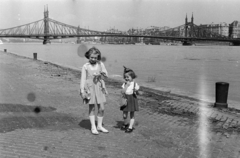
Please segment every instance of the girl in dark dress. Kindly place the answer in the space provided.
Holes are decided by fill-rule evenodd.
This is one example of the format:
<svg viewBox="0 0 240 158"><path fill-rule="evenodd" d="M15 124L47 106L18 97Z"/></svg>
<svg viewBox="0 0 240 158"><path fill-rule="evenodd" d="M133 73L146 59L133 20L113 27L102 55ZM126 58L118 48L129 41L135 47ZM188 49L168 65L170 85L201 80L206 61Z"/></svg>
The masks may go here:
<svg viewBox="0 0 240 158"><path fill-rule="evenodd" d="M133 127L135 120L134 115L135 111L139 111L138 102L136 93L139 89L140 87L134 80L136 77L136 75L133 70L132 70L128 68L124 67L124 73L123 75L126 82L122 85L122 93L127 100L127 105L125 108L121 109L123 112L123 116L124 124L121 128L123 131L124 129L126 133L130 133L133 131ZM129 125L127 122L128 113L130 113L130 120Z"/></svg>

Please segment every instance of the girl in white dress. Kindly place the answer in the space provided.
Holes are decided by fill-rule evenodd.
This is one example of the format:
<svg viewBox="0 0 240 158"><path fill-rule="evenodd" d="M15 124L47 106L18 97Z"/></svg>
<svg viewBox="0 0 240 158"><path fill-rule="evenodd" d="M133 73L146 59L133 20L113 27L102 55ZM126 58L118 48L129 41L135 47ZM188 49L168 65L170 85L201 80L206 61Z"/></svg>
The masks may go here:
<svg viewBox="0 0 240 158"><path fill-rule="evenodd" d="M89 104L89 117L91 125L91 132L96 135L100 133L98 131L105 133L108 133L108 130L103 127L102 125L104 113L104 103L106 102L106 98L105 96L107 93L104 80L103 79L108 76L107 70L106 69L104 65L101 61L101 53L97 48L93 47L92 47L85 53L85 57L90 61L83 65L81 73L80 91L80 95L81 95L85 104ZM98 123L96 128L95 121L95 104L97 104L98 110L97 119Z"/></svg>

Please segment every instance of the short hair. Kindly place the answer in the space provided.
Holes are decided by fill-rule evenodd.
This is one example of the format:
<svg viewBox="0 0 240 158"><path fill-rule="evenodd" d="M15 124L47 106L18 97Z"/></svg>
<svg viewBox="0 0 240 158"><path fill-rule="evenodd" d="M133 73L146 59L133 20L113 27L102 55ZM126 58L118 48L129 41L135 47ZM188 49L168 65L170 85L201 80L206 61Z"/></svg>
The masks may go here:
<svg viewBox="0 0 240 158"><path fill-rule="evenodd" d="M125 79L125 74L130 74L128 75L132 77L132 79L138 78L137 77L137 76L134 71L129 71L125 73L124 72L124 77Z"/></svg>
<svg viewBox="0 0 240 158"><path fill-rule="evenodd" d="M97 54L98 56L97 60L98 59L100 62L101 58L101 52L99 51L100 50L95 47L90 48L85 54L85 56L88 60L90 58L91 54Z"/></svg>

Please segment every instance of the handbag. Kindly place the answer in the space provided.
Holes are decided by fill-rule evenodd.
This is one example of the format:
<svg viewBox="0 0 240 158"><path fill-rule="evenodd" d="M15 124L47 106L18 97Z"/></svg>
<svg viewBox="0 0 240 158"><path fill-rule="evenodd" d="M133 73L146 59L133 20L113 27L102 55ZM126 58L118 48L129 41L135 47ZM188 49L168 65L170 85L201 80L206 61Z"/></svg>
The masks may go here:
<svg viewBox="0 0 240 158"><path fill-rule="evenodd" d="M84 91L82 95L83 102L84 104L88 104L91 98L91 94L90 90L85 87L84 86Z"/></svg>
<svg viewBox="0 0 240 158"><path fill-rule="evenodd" d="M121 103L120 110L123 110L127 105L127 99L125 95L123 94L121 98Z"/></svg>

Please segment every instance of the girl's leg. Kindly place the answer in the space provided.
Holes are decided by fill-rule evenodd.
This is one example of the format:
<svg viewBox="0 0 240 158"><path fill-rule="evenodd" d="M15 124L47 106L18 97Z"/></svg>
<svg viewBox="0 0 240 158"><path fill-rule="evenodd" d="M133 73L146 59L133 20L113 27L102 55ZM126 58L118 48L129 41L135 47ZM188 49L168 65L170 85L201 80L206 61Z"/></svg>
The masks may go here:
<svg viewBox="0 0 240 158"><path fill-rule="evenodd" d="M128 124L127 120L128 114L128 112L123 111L123 115L124 125L127 125Z"/></svg>
<svg viewBox="0 0 240 158"><path fill-rule="evenodd" d="M89 104L89 117L91 125L91 130L92 134L99 134L96 128L95 121L95 114L94 116L95 112L95 105L93 104Z"/></svg>
<svg viewBox="0 0 240 158"><path fill-rule="evenodd" d="M129 129L133 129L133 126L135 121L134 116L134 112L130 112L130 122Z"/></svg>
<svg viewBox="0 0 240 158"><path fill-rule="evenodd" d="M128 116L128 112L123 111L123 117L124 123L121 128L121 130L126 130L128 126L127 118Z"/></svg>
<svg viewBox="0 0 240 158"><path fill-rule="evenodd" d="M104 104L102 103L100 104L98 104L98 117L97 115L98 119L98 123L97 130L98 130L104 133L108 133L109 131L102 126L103 119L104 113Z"/></svg>

